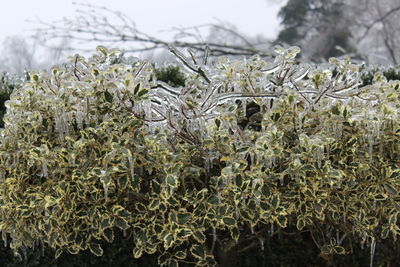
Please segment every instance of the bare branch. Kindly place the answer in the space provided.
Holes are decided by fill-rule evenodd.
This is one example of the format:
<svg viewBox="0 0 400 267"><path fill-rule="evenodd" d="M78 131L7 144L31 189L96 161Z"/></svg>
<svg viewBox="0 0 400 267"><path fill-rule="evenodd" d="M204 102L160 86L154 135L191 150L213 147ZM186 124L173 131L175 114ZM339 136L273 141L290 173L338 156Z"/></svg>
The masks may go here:
<svg viewBox="0 0 400 267"><path fill-rule="evenodd" d="M122 44L127 44L131 46L124 51L128 52L134 52L153 51L160 48L166 48L170 45L171 41L167 40L163 40L151 35L145 33L136 28L136 24L126 15L118 11L112 10L104 7L87 4L74 3L78 8L76 18L65 18L59 21L52 22L48 22L40 20L36 21L40 26L39 30L43 33L45 40L50 40L66 38L86 44L91 43L116 46ZM211 56L233 55L238 56L253 56L251 55L269 56L272 54L267 51L263 51L255 48L256 44L251 42L244 36L234 30L222 25L208 24L204 24L199 26L185 28L175 29L179 34L172 42L176 48L189 48L194 52L207 53L208 45ZM200 34L199 28L217 29L222 31L226 34L233 37L241 43L240 45L204 41ZM183 38L190 38L191 39L183 42Z"/></svg>

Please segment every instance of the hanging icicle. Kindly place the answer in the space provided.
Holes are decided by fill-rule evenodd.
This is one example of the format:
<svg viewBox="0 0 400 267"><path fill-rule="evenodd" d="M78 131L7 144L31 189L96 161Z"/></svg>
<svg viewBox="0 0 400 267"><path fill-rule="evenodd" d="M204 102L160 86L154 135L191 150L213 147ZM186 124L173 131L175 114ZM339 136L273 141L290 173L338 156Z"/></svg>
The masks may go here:
<svg viewBox="0 0 400 267"><path fill-rule="evenodd" d="M370 256L370 267L373 267L373 263L375 252L376 247L376 243L375 239L372 239L371 237L371 241Z"/></svg>
<svg viewBox="0 0 400 267"><path fill-rule="evenodd" d="M42 159L42 173L43 177L48 178L48 170L47 161L46 159Z"/></svg>
<svg viewBox="0 0 400 267"><path fill-rule="evenodd" d="M135 178L134 165L134 159L132 155L129 155L128 158L129 166L130 170L131 180L133 182Z"/></svg>
<svg viewBox="0 0 400 267"><path fill-rule="evenodd" d="M2 235L3 235L4 247L7 247L8 245L7 233L3 232Z"/></svg>

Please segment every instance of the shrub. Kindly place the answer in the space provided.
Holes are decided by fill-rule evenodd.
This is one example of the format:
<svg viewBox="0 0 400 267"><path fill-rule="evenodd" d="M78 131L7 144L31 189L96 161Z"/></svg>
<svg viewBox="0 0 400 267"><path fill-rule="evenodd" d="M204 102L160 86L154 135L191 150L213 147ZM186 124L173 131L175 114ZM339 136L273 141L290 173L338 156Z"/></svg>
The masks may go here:
<svg viewBox="0 0 400 267"><path fill-rule="evenodd" d="M98 53L88 60L78 55L70 58L70 67L52 69L51 74L33 73L23 88L15 90L6 105L5 128L1 130L0 155L1 168L0 199L0 228L4 239L10 239L10 246L17 252L40 243L55 249L56 258L65 252L75 254L87 250L98 256L103 254L102 244L115 242L116 236L124 235L132 241L133 257L138 258L145 254L158 254L158 264L176 266L180 263L192 263L198 266L211 265L232 266L235 262L235 255L257 248L262 250L278 236L288 234L314 241L323 259L330 263L336 255L348 254L359 244L370 246L372 257L377 244L395 241L399 232L397 220L400 209L399 188L399 82L376 78L371 86L360 87L360 71L348 60L330 59L333 71L300 65L293 60L300 49L277 50L276 60L270 64L256 57L247 60L230 62L227 58L221 58L210 66L198 65L173 48L173 52L187 68L185 86L178 89L155 79L153 68L144 62L127 60L117 51L99 47Z"/></svg>

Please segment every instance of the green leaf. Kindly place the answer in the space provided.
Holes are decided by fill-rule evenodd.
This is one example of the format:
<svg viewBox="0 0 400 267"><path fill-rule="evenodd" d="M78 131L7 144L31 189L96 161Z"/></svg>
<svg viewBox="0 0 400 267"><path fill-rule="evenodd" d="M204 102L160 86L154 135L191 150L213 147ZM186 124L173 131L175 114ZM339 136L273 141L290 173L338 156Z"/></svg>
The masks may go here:
<svg viewBox="0 0 400 267"><path fill-rule="evenodd" d="M103 235L107 242L112 243L114 239L114 234L112 229L110 228L108 228L103 231Z"/></svg>
<svg viewBox="0 0 400 267"><path fill-rule="evenodd" d="M217 205L219 202L219 198L218 200L217 196L213 195L209 197L207 201L209 204L213 205Z"/></svg>
<svg viewBox="0 0 400 267"><path fill-rule="evenodd" d="M178 180L176 176L174 175L168 174L166 178L167 184L172 187L176 187L178 184Z"/></svg>
<svg viewBox="0 0 400 267"><path fill-rule="evenodd" d="M386 183L384 184L383 185L387 193L391 196L397 196L398 194L397 190L395 189L390 185Z"/></svg>
<svg viewBox="0 0 400 267"><path fill-rule="evenodd" d="M186 251L184 250L179 250L181 251L177 251L175 254L175 257L179 259L185 259L187 255L186 256Z"/></svg>
<svg viewBox="0 0 400 267"><path fill-rule="evenodd" d="M178 239L181 238L181 239L185 239L190 236L192 235L192 231L188 229L184 228L180 230L177 235Z"/></svg>
<svg viewBox="0 0 400 267"><path fill-rule="evenodd" d="M236 180L235 178L236 185L240 188L241 187L243 183L242 176L240 175L236 175Z"/></svg>
<svg viewBox="0 0 400 267"><path fill-rule="evenodd" d="M191 214L189 213L178 213L177 216L178 222L177 220L178 224L183 225L187 223L191 218Z"/></svg>
<svg viewBox="0 0 400 267"><path fill-rule="evenodd" d="M194 239L200 243L204 243L206 240L206 238L203 232L199 230L197 230L193 232L193 235Z"/></svg>
<svg viewBox="0 0 400 267"><path fill-rule="evenodd" d="M265 197L269 197L270 195L270 189L269 185L265 184L264 184L262 188L262 192Z"/></svg>
<svg viewBox="0 0 400 267"><path fill-rule="evenodd" d="M101 223L101 228L103 229L110 228L112 226L111 221L112 220L108 217L106 218L104 218L102 219L100 225Z"/></svg>
<svg viewBox="0 0 400 267"><path fill-rule="evenodd" d="M216 120L214 121L217 127L217 129L219 129L221 124L221 123L220 119L216 118L218 119L214 119Z"/></svg>
<svg viewBox="0 0 400 267"><path fill-rule="evenodd" d="M119 228L123 230L127 230L130 227L128 223L125 219L121 218L115 218L115 225Z"/></svg>
<svg viewBox="0 0 400 267"><path fill-rule="evenodd" d="M276 222L277 222L279 226L283 228L287 226L287 217L282 215L279 215L276 220Z"/></svg>
<svg viewBox="0 0 400 267"><path fill-rule="evenodd" d="M252 220L253 215L252 217L249 212L246 210L242 209L240 210L240 214L244 219L248 220Z"/></svg>
<svg viewBox="0 0 400 267"><path fill-rule="evenodd" d="M162 266L163 265L169 264L167 263L169 262L171 258L171 254L167 252L165 252L159 256L158 259L158 264Z"/></svg>
<svg viewBox="0 0 400 267"><path fill-rule="evenodd" d="M135 87L134 92L135 96L137 94L141 86L141 85L139 82Z"/></svg>
<svg viewBox="0 0 400 267"><path fill-rule="evenodd" d="M112 103L113 101L113 95L107 90L105 90L104 95L105 98L107 102Z"/></svg>
<svg viewBox="0 0 400 267"><path fill-rule="evenodd" d="M336 105L332 107L331 110L332 114L336 115L340 115L340 111L337 105Z"/></svg>
<svg viewBox="0 0 400 267"><path fill-rule="evenodd" d="M127 175L123 175L118 178L118 183L121 188L126 188L128 185L128 179Z"/></svg>
<svg viewBox="0 0 400 267"><path fill-rule="evenodd" d="M149 210L154 210L158 209L158 208L160 204L160 203L159 199L156 199L156 198L152 200L149 205Z"/></svg>
<svg viewBox="0 0 400 267"><path fill-rule="evenodd" d="M225 217L224 216L223 221L225 224L226 225L229 227L232 226L236 226L236 220L234 218L230 217Z"/></svg>
<svg viewBox="0 0 400 267"><path fill-rule="evenodd" d="M95 255L98 256L102 256L103 252L103 251L100 245L96 243L90 243L89 246L90 251Z"/></svg>
<svg viewBox="0 0 400 267"><path fill-rule="evenodd" d="M305 222L303 218L299 218L297 221L296 226L299 231L303 229L304 228L306 223Z"/></svg>
<svg viewBox="0 0 400 267"><path fill-rule="evenodd" d="M271 199L271 205L273 209L277 209L279 207L280 203L280 199L278 195L273 195Z"/></svg>
<svg viewBox="0 0 400 267"><path fill-rule="evenodd" d="M171 233L167 233L164 237L163 239L164 243L165 250L166 249L167 249L171 247L174 242L174 238L172 234Z"/></svg>
<svg viewBox="0 0 400 267"><path fill-rule="evenodd" d="M143 89L138 92L138 97L141 97L149 93L149 90L147 89Z"/></svg>
<svg viewBox="0 0 400 267"><path fill-rule="evenodd" d="M197 245L193 245L190 250L191 254L195 257L201 260L204 260L206 257L206 253L203 247L204 246L199 245L195 244Z"/></svg>
<svg viewBox="0 0 400 267"><path fill-rule="evenodd" d="M243 146L245 147L239 147L241 148L237 149L236 153L238 153L247 152L249 148L248 146Z"/></svg>

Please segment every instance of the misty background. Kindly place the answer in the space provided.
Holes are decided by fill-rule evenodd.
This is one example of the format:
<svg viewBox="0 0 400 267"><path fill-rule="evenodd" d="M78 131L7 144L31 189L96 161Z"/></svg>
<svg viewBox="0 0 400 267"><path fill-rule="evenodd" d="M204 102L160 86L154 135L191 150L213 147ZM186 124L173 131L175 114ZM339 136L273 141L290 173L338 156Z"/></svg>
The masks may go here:
<svg viewBox="0 0 400 267"><path fill-rule="evenodd" d="M128 54L149 59L160 64L173 60L167 48L171 43L180 48L190 48L193 53L200 56L209 45L212 56L248 57L254 55L265 57L273 56L273 47L298 45L302 48L301 59L314 62L325 62L332 56L339 57L349 56L359 63L387 65L398 65L400 53L399 40L400 23L398 19L400 10L400 2L395 0L256 0L249 2L227 0L215 1L156 0L148 1L78 1L62 0L58 1L42 0L35 1L15 0L5 4L4 14L0 18L1 27L0 32L0 71L20 75L26 70L35 69L48 70L52 65L61 63L70 55L77 53L87 56L92 54L97 45L121 48Z"/></svg>

